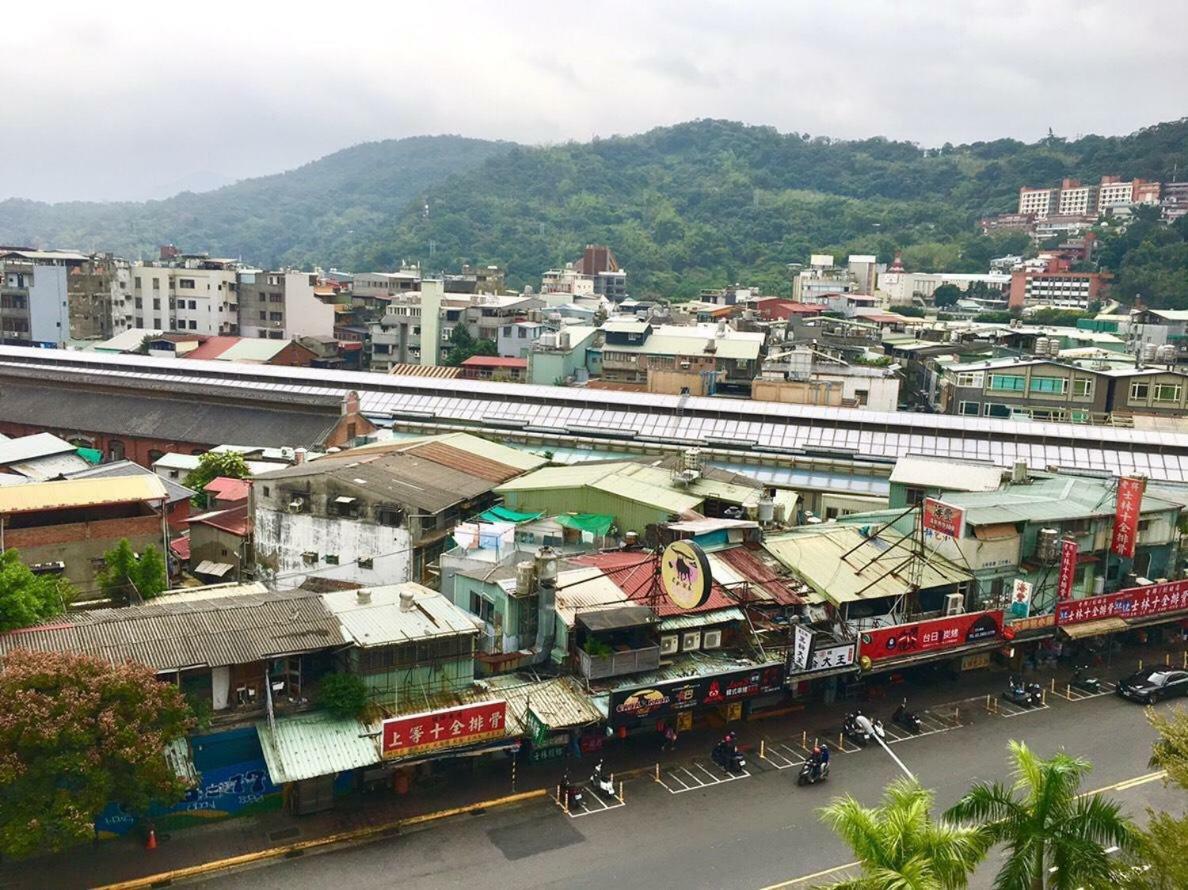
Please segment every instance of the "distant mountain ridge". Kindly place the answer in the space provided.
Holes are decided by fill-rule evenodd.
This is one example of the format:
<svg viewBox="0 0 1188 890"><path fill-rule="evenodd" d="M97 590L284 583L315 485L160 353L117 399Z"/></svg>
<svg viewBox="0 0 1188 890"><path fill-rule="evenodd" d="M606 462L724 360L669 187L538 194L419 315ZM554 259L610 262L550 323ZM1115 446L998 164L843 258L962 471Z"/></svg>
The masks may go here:
<svg viewBox="0 0 1188 890"><path fill-rule="evenodd" d="M586 243L608 243L628 272L632 294L679 297L738 281L786 291L789 265L818 252L875 254L884 262L901 250L909 270L984 272L991 257L1026 248L1026 236L981 237L976 224L979 216L1015 211L1020 186L1057 186L1065 176L1091 183L1108 174L1164 181L1188 168L1188 117L1119 137L1046 138L1030 144L1008 139L930 149L882 138L836 140L719 120L699 120L629 136L537 148L450 136L409 138L354 146L284 174L248 180L210 192L136 204L0 202L0 243L28 243L152 256L161 242L232 257L260 265L335 266L355 271L381 270L410 259L431 270L456 268L463 262L505 265L511 285L539 284L541 272L578 256ZM1118 276L1119 295L1142 294L1159 305L1188 305L1188 221L1168 228L1143 219L1127 236L1109 239L1101 253Z"/></svg>
<svg viewBox="0 0 1188 890"><path fill-rule="evenodd" d="M173 243L186 250L235 257L266 266L319 264L325 266L340 264L359 243L371 241L429 187L511 149L513 144L450 136L423 136L359 144L283 173L244 180L204 193L185 192L166 199L141 202L71 202L52 204L18 199L0 200L0 243L113 251L132 258L155 257L160 244Z"/></svg>

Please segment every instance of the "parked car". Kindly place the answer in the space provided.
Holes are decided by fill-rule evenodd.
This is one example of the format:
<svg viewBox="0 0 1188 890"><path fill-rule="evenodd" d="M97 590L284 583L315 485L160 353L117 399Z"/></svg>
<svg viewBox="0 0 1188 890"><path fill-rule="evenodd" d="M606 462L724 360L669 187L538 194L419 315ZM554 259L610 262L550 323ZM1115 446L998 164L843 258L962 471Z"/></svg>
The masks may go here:
<svg viewBox="0 0 1188 890"><path fill-rule="evenodd" d="M1118 694L1130 700L1148 704L1173 696L1188 694L1188 671L1178 670L1165 667L1158 667L1141 670L1127 677L1119 683L1117 690Z"/></svg>

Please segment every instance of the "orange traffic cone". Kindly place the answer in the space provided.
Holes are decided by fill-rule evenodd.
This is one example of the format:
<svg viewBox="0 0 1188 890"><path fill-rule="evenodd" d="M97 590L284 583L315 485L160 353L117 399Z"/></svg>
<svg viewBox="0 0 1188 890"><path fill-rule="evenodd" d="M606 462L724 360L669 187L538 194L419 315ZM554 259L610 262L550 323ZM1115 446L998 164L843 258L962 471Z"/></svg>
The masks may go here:
<svg viewBox="0 0 1188 890"><path fill-rule="evenodd" d="M157 848L157 840L154 828L150 828L145 846L146 850L153 850Z"/></svg>

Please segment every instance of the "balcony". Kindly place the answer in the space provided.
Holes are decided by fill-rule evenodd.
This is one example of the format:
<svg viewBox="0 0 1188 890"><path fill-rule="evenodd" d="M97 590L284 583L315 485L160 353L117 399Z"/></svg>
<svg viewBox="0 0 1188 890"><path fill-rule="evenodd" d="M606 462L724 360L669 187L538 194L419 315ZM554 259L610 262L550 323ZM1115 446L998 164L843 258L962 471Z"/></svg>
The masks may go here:
<svg viewBox="0 0 1188 890"><path fill-rule="evenodd" d="M660 664L660 646L649 646L642 648L616 651L608 655L593 656L583 650L578 650L581 675L590 680L594 680L658 669Z"/></svg>

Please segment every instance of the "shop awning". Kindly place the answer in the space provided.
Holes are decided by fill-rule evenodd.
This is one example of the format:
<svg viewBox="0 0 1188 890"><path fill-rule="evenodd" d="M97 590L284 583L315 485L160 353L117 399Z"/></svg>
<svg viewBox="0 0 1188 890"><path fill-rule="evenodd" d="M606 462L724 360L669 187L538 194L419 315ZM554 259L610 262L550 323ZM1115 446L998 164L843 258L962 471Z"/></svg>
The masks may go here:
<svg viewBox="0 0 1188 890"><path fill-rule="evenodd" d="M1127 620L1125 625L1129 628L1136 628L1149 626L1176 621L1181 621L1188 617L1188 612L1181 610L1179 611L1155 614Z"/></svg>
<svg viewBox="0 0 1188 890"><path fill-rule="evenodd" d="M632 628L647 625L653 622L655 616L651 609L645 606L624 606L577 613L576 621L591 631L598 632Z"/></svg>
<svg viewBox="0 0 1188 890"><path fill-rule="evenodd" d="M746 614L736 606L724 609L695 613L684 613L663 619L660 623L659 628L660 632L669 632L693 629L725 623L746 620Z"/></svg>
<svg viewBox="0 0 1188 890"><path fill-rule="evenodd" d="M1110 633L1126 630L1128 625L1122 618L1111 617L1093 621L1070 625L1062 625L1058 628L1064 635L1073 640L1084 639Z"/></svg>
<svg viewBox="0 0 1188 890"><path fill-rule="evenodd" d="M304 714L277 718L271 726L267 720L257 723L256 728L271 780L278 785L373 765L379 762L378 727L370 727L357 720L334 718L323 712Z"/></svg>

